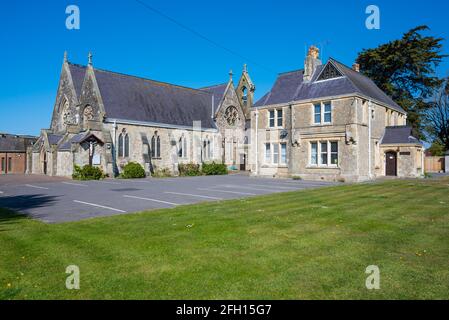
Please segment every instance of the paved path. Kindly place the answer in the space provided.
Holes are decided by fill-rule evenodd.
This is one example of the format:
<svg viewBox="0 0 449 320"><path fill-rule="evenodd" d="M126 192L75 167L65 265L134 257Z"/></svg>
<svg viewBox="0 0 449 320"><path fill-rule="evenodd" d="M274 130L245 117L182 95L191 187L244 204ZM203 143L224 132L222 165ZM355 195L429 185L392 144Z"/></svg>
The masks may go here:
<svg viewBox="0 0 449 320"><path fill-rule="evenodd" d="M75 221L94 217L107 216L163 208L171 208L181 205L190 204L207 201L216 201L248 197L259 195L322 187L332 185L332 183L316 181L296 181L289 179L278 179L256 178L243 175L196 177L156 179L116 180L92 181L74 181L66 179L31 176L15 176L17 179L0 177L0 207L8 208L23 213L47 223L53 223Z"/></svg>

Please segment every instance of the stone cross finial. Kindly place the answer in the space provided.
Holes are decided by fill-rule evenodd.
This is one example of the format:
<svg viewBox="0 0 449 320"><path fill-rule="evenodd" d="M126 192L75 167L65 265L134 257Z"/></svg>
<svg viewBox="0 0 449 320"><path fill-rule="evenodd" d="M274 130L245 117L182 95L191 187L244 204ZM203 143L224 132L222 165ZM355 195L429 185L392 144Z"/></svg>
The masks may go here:
<svg viewBox="0 0 449 320"><path fill-rule="evenodd" d="M243 68L243 72L247 73L247 64L244 64Z"/></svg>
<svg viewBox="0 0 449 320"><path fill-rule="evenodd" d="M93 56L91 52L89 52L88 57L88 65L91 66L92 66L93 62L92 64L92 60Z"/></svg>
<svg viewBox="0 0 449 320"><path fill-rule="evenodd" d="M231 80L232 82L233 74L232 68L229 73L230 78L230 82Z"/></svg>
<svg viewBox="0 0 449 320"><path fill-rule="evenodd" d="M64 61L63 59L64 63L68 62L68 54L66 50L64 53Z"/></svg>

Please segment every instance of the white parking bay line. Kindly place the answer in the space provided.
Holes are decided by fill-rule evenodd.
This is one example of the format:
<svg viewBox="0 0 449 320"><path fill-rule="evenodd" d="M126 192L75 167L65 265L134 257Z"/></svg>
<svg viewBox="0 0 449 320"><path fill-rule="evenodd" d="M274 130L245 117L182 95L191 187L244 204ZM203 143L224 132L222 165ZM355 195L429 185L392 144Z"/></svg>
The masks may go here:
<svg viewBox="0 0 449 320"><path fill-rule="evenodd" d="M247 186L264 187L268 187L281 189L296 190L296 188L294 187L290 187L280 186L272 184L263 185L255 184L251 184Z"/></svg>
<svg viewBox="0 0 449 320"><path fill-rule="evenodd" d="M282 192L282 190L276 189L262 188L258 188L246 186L234 185L222 185L223 187L228 188L232 188L253 190L269 192Z"/></svg>
<svg viewBox="0 0 449 320"><path fill-rule="evenodd" d="M202 198L206 199L219 200L223 200L222 198L207 196L200 195L194 194L183 193L173 192L164 192L167 194L179 195L186 196Z"/></svg>
<svg viewBox="0 0 449 320"><path fill-rule="evenodd" d="M27 187L39 189L49 190L49 188L37 186L32 185L28 184L24 185Z"/></svg>
<svg viewBox="0 0 449 320"><path fill-rule="evenodd" d="M119 209L109 207L96 204L85 202L76 200L72 200L76 203L84 204L87 205L102 208L118 212L125 213L127 212Z"/></svg>
<svg viewBox="0 0 449 320"><path fill-rule="evenodd" d="M67 182L61 182L64 184L68 185L77 186L88 187L88 185L84 184L73 183Z"/></svg>
<svg viewBox="0 0 449 320"><path fill-rule="evenodd" d="M99 181L99 183L107 184L116 185L121 185L121 184L117 182L105 181Z"/></svg>
<svg viewBox="0 0 449 320"><path fill-rule="evenodd" d="M244 195L256 196L258 194L253 193L243 192L231 191L215 189L197 188L197 190L204 191L216 192L225 193L233 194Z"/></svg>
<svg viewBox="0 0 449 320"><path fill-rule="evenodd" d="M148 201L159 203L175 206L181 205L176 203L164 201L155 199L140 197L125 195L123 197L127 198L143 200Z"/></svg>

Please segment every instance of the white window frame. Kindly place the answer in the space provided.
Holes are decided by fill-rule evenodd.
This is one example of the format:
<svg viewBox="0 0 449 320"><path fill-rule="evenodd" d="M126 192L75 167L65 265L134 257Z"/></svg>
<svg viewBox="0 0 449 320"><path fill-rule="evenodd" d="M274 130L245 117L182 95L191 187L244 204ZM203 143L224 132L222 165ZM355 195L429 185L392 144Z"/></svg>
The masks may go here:
<svg viewBox="0 0 449 320"><path fill-rule="evenodd" d="M340 162L340 145L338 140L318 140L314 141L309 141L309 166L313 167L334 168L339 168ZM322 146L324 143L327 145L326 158L328 164L323 164L322 157L323 153ZM316 163L312 163L312 145L317 144ZM337 153L337 164L332 164L332 154ZM337 152L332 152L332 143L337 143Z"/></svg>
<svg viewBox="0 0 449 320"><path fill-rule="evenodd" d="M268 127L271 128L275 128L276 126L276 110L268 110ZM272 120L273 122L273 127L271 124Z"/></svg>
<svg viewBox="0 0 449 320"><path fill-rule="evenodd" d="M333 122L333 105L332 101L326 101L322 102L312 103L312 124L316 126L323 125L331 125ZM320 123L316 122L315 116L319 114L315 112L315 107L319 105L320 107ZM330 114L331 121L329 122L325 121L325 116L326 114ZM330 105L330 111L326 113L326 105Z"/></svg>
<svg viewBox="0 0 449 320"><path fill-rule="evenodd" d="M272 146L272 164L275 165L279 165L280 150L279 146L280 147L278 143L273 143Z"/></svg>
<svg viewBox="0 0 449 320"><path fill-rule="evenodd" d="M309 165L313 166L317 166L319 163L319 155L318 142L316 141L311 141L309 144L309 155L310 153L309 161ZM316 146L315 160L313 163L312 158L312 153L313 149L312 147L314 143Z"/></svg>
<svg viewBox="0 0 449 320"><path fill-rule="evenodd" d="M272 161L272 152L271 143L265 143L265 153L264 160L265 158L265 163L271 163Z"/></svg>
<svg viewBox="0 0 449 320"><path fill-rule="evenodd" d="M280 154L279 163L282 165L286 165L288 160L287 151L287 143L280 143ZM285 155L285 159L284 157Z"/></svg>
<svg viewBox="0 0 449 320"><path fill-rule="evenodd" d="M287 165L288 161L288 148L287 143L280 142L272 143L268 143L268 142L263 145L265 146L264 163L269 165L282 166ZM282 146L285 145L285 161L283 161L282 152Z"/></svg>
<svg viewBox="0 0 449 320"><path fill-rule="evenodd" d="M284 112L283 108L277 108L279 109L274 109L268 110L268 127L271 128L284 128L284 121L285 117L284 116ZM279 127L279 121L281 118L282 123ZM273 126L271 125L271 121L273 121ZM281 117L279 117L279 114L281 114ZM273 112L273 117L271 116L272 114Z"/></svg>

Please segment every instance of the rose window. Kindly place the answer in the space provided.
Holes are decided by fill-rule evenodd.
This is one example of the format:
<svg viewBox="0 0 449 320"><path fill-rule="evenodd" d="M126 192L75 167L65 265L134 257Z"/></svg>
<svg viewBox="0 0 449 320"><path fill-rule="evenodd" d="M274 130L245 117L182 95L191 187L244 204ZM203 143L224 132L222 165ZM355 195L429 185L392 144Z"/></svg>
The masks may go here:
<svg viewBox="0 0 449 320"><path fill-rule="evenodd" d="M236 123L239 119L239 114L236 108L232 106L226 109L225 116L226 119L228 124L232 126L236 124Z"/></svg>

